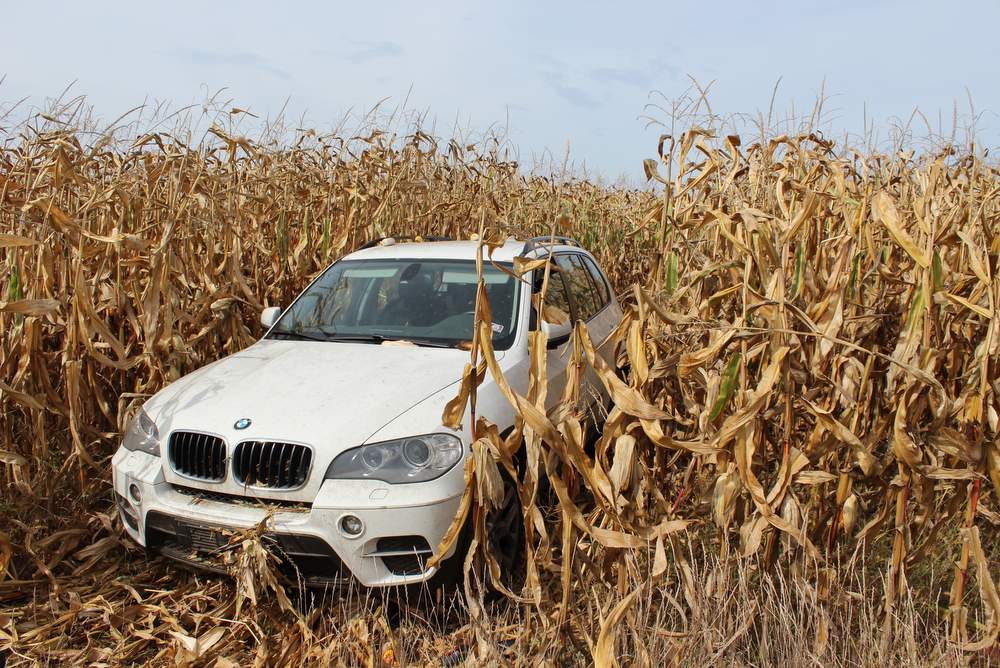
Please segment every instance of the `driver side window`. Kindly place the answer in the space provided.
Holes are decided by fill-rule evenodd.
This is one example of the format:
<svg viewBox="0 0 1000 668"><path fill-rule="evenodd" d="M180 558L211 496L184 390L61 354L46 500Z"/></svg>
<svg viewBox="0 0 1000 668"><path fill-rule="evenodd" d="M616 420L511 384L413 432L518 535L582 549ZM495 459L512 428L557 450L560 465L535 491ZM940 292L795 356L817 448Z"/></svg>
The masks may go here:
<svg viewBox="0 0 1000 668"><path fill-rule="evenodd" d="M593 279L583 262L582 256L577 254L558 256L558 260L564 271L564 276L569 288L571 301L575 310L574 313L575 319L589 321L603 306L597 292Z"/></svg>
<svg viewBox="0 0 1000 668"><path fill-rule="evenodd" d="M567 289L563 277L563 273L556 262L551 262L548 284L545 295L542 316L545 321L555 324L571 323L572 313ZM533 307L537 308L537 298L543 287L544 275L544 269L537 269L534 275L533 298Z"/></svg>

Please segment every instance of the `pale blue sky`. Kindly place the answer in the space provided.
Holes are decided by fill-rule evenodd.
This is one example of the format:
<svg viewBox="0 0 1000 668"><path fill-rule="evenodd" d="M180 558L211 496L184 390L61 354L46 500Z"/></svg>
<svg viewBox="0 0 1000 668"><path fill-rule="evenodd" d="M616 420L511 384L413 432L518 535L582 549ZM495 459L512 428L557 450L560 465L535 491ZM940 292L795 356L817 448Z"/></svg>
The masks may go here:
<svg viewBox="0 0 1000 668"><path fill-rule="evenodd" d="M1000 76L1000 2L870 0L866 2L562 2L509 0L498 2L207 3L0 2L5 29L0 45L0 109L25 96L25 107L42 105L75 79L73 93L86 94L98 113L110 119L145 100L169 100L174 107L204 101L207 92L226 87L225 97L263 117L275 115L288 100L288 115L319 129L328 128L350 110L361 111L387 96L389 109L409 94L407 106L436 120L438 133L449 134L454 124L481 130L495 123L507 126L525 165L546 148L561 156L569 142L573 158L606 177L641 180L641 159L654 156L659 129L648 129L640 118L654 88L670 98L685 92L688 74L705 84L714 81L710 98L715 113L766 111L776 79L781 78L776 111L808 110L824 82L829 99L825 127L834 134L863 132L865 112L883 127L893 118L905 120L919 107L936 125L941 114L949 131L954 102L967 115L967 87L975 100L981 141L990 146L1000 143Z"/></svg>

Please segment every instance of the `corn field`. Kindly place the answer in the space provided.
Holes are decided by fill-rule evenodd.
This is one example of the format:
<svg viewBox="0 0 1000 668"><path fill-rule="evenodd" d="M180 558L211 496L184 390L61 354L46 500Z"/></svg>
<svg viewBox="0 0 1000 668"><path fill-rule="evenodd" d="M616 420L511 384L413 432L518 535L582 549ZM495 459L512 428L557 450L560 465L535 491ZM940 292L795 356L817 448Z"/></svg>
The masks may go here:
<svg viewBox="0 0 1000 668"><path fill-rule="evenodd" d="M1000 181L996 165L974 150L884 154L856 151L813 134L770 137L749 145L706 127L688 127L650 147L643 188L611 187L562 175L526 174L502 140L466 142L376 127L356 136L303 131L290 143L254 141L218 124L197 144L165 131L92 139L69 122L39 117L0 132L0 416L0 648L25 665L442 665L442 657L468 656L471 665L887 665L986 665L999 662L1000 600L995 583L1000 555L1000 354ZM279 583L259 532L247 534L231 555L232 578L194 574L147 557L127 540L114 509L109 463L129 410L166 384L257 339L260 308L285 304L326 265L375 237L410 234L481 238L484 259L500 238L571 234L602 261L627 311L614 336L619 363L606 365L582 326L574 330L570 381L558 407L545 411L543 334L531 334L537 363L527 397L505 388L520 417L506 439L480 414L461 512L442 549L468 520L475 529L463 598L416 606L367 591L321 600ZM485 520L496 504L501 470L519 479L528 555L524 586L492 601L477 583L498 565L484 549ZM482 303L479 327L459 394L442 417L448 424L466 417L479 369L497 369ZM613 399L590 451L577 380L591 367ZM528 467L513 466L521 448Z"/></svg>

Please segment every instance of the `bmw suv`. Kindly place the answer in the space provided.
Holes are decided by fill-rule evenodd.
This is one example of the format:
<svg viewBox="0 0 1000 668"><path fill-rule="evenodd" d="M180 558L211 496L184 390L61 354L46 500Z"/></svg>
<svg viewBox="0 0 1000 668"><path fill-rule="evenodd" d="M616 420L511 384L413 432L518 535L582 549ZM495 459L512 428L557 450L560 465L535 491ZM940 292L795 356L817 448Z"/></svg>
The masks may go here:
<svg viewBox="0 0 1000 668"><path fill-rule="evenodd" d="M370 587L421 584L461 558L453 558L432 569L425 565L455 516L464 490L463 461L470 456L471 426L467 413L459 430L442 425L443 406L455 395L470 353L477 288L477 241L406 241L388 238L372 243L330 265L286 309L266 308L260 316L266 334L250 347L196 370L158 392L133 415L112 464L117 507L128 535L143 547L197 567L219 568L212 555L226 546L232 531L259 525L265 518L275 553L306 585L329 586L354 580ZM592 255L568 238L547 238L505 242L484 265L483 278L491 306L493 343L502 373L513 388L525 394L529 375L528 331L539 326L548 333L548 396L554 404L563 393L571 327L582 320L595 344L606 340L623 316L606 277ZM477 411L505 430L514 425L514 411L488 374L478 390ZM541 269L516 279L512 268L516 258L551 258L544 320L537 317L531 296L541 288ZM599 401L606 398L596 377L587 377L584 396ZM518 516L517 494L510 494L508 514ZM604 346L598 351L611 363L613 351ZM492 531L518 531L518 527L496 527Z"/></svg>

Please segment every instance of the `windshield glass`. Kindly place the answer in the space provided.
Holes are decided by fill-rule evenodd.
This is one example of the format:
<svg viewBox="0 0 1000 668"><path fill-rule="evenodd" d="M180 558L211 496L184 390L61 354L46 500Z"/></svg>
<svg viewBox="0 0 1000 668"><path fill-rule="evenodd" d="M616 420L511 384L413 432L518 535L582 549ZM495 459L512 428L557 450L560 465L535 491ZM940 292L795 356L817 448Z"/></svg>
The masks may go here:
<svg viewBox="0 0 1000 668"><path fill-rule="evenodd" d="M412 260L395 259L342 261L333 265L303 293L281 318L269 334L269 338L297 338L328 340L367 340L375 343L385 340L410 340L417 344L454 346L463 341L471 341L477 285L476 262L461 260ZM484 262L484 278L493 316L493 340L495 349L504 350L512 344L516 330L519 280Z"/></svg>

